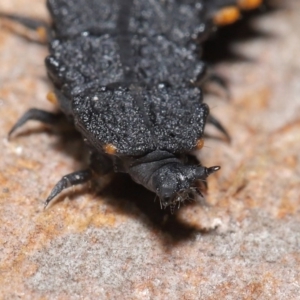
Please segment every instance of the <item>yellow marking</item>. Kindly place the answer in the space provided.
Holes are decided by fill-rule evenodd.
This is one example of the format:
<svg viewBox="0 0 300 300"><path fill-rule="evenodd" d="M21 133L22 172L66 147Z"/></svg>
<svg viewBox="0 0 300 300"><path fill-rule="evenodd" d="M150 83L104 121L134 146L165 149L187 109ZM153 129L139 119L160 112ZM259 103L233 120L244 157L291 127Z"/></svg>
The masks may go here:
<svg viewBox="0 0 300 300"><path fill-rule="evenodd" d="M254 9L258 7L262 4L262 0L238 0L238 4L239 8L243 9L244 10L249 10Z"/></svg>
<svg viewBox="0 0 300 300"><path fill-rule="evenodd" d="M112 155L113 155L117 152L117 148L112 144L106 144L104 147L105 154L106 153Z"/></svg>
<svg viewBox="0 0 300 300"><path fill-rule="evenodd" d="M199 139L196 144L196 147L194 147L198 150L202 149L204 145L204 139Z"/></svg>
<svg viewBox="0 0 300 300"><path fill-rule="evenodd" d="M48 92L47 96L46 97L49 102L55 105L56 105L58 104L58 100L55 93L53 92Z"/></svg>
<svg viewBox="0 0 300 300"><path fill-rule="evenodd" d="M45 27L41 26L37 28L36 31L40 40L43 42L47 42L48 38L47 37L47 31Z"/></svg>
<svg viewBox="0 0 300 300"><path fill-rule="evenodd" d="M222 9L215 14L213 18L213 22L217 25L220 26L227 25L233 23L239 19L240 17L240 13L239 9L235 6L229 6Z"/></svg>

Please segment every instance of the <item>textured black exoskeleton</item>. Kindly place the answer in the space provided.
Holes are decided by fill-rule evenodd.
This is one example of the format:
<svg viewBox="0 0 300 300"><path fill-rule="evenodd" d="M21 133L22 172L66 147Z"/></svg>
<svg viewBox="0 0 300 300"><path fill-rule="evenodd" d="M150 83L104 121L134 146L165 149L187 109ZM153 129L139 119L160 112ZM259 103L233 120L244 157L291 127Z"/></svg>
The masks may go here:
<svg viewBox="0 0 300 300"><path fill-rule="evenodd" d="M209 107L202 102L202 93L199 86L205 76L206 66L199 58L201 43L214 28L212 16L215 11L223 7L238 2L231 0L98 0L48 0L47 4L53 21L52 26L49 30L49 45L50 53L46 60L48 74L54 86L60 109L73 123L91 149L91 160L89 169L66 175L56 185L46 201L46 205L65 188L88 181L95 173L103 175L111 171L128 173L133 180L157 194L163 207L179 204L197 191L196 184L197 180L204 181L211 174L221 168L217 166L207 168L194 163L189 153L196 148L204 133L205 124L208 120L223 132L222 126L213 118L209 116ZM58 115L35 109L31 109L16 123L11 132L29 120L37 120L50 124L56 124Z"/></svg>

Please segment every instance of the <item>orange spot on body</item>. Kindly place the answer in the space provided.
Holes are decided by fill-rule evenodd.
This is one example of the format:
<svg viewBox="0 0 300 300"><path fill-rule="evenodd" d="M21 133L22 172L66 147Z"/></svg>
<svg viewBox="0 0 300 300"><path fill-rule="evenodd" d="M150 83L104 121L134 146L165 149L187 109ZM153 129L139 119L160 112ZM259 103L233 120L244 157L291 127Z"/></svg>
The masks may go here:
<svg viewBox="0 0 300 300"><path fill-rule="evenodd" d="M55 105L59 104L58 103L58 100L55 93L53 92L48 92L47 96L46 97L48 101Z"/></svg>
<svg viewBox="0 0 300 300"><path fill-rule="evenodd" d="M204 145L204 139L199 139L196 144L196 147L194 147L198 150L202 149Z"/></svg>
<svg viewBox="0 0 300 300"><path fill-rule="evenodd" d="M254 9L258 7L262 4L262 0L240 0L238 1L238 5L241 9L245 10L249 10Z"/></svg>
<svg viewBox="0 0 300 300"><path fill-rule="evenodd" d="M235 22L236 21L240 18L240 12L238 8L234 6L229 6L224 8L219 11L214 15L213 20L216 25L221 26L228 25Z"/></svg>
<svg viewBox="0 0 300 300"><path fill-rule="evenodd" d="M104 149L105 153L112 155L116 154L117 150L117 148L112 144L108 144L104 146Z"/></svg>

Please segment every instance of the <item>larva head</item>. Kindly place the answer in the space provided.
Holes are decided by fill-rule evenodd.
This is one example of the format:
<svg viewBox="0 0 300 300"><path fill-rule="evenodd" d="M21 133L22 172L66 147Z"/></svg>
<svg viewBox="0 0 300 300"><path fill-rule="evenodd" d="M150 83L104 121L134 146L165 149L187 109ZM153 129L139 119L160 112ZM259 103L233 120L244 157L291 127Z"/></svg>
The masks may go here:
<svg viewBox="0 0 300 300"><path fill-rule="evenodd" d="M189 198L195 193L196 189L196 181L198 180L205 181L208 176L213 173L219 170L221 168L217 166L208 168L200 166L196 166L184 165L180 163L176 163L163 166L155 172L152 177L152 183L155 190L161 201L162 207L173 207L181 202L183 202Z"/></svg>
<svg viewBox="0 0 300 300"><path fill-rule="evenodd" d="M196 184L198 180L203 181L211 174L219 170L220 166L216 166L208 168L194 164L195 165L186 165L179 159L169 152L157 150L142 157L133 163L129 161L129 167L127 170L131 177L138 183L157 194L161 202L161 206L165 208L169 206L174 208L175 205L185 201L193 194L197 191Z"/></svg>

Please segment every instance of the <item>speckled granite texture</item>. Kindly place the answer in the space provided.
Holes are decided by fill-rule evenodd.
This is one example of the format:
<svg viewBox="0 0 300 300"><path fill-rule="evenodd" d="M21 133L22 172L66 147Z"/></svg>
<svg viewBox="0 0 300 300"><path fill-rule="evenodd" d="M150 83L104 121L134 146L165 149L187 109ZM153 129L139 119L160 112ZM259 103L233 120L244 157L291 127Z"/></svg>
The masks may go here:
<svg viewBox="0 0 300 300"><path fill-rule="evenodd" d="M257 33L232 42L230 46L242 59L236 61L220 60L215 69L228 78L232 100L226 101L211 95L206 98L214 115L220 119L232 136L232 143L228 144L222 140L207 138L205 146L199 154L205 165L222 165L222 170L209 179L209 191L205 203L185 205L175 216L167 217L154 200L154 196L130 181L127 177L117 176L102 188L86 185L72 189L65 193L47 210L43 211L43 202L51 188L62 175L81 168L85 162L85 154L76 135L68 133L62 134L33 121L18 131L11 141L7 141L7 133L17 118L27 109L34 106L51 110L56 109L44 99L51 88L45 74L43 59L47 53L47 47L32 43L12 32L17 28L0 20L0 153L0 299L262 299L300 299L300 76L300 1L287 0L284 8L259 15L247 22ZM43 0L15 0L0 2L0 10L48 19ZM208 128L211 134L218 135L213 129Z"/></svg>

